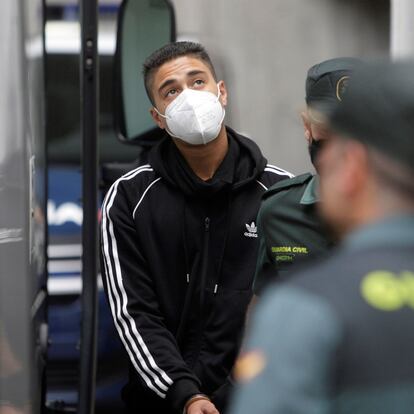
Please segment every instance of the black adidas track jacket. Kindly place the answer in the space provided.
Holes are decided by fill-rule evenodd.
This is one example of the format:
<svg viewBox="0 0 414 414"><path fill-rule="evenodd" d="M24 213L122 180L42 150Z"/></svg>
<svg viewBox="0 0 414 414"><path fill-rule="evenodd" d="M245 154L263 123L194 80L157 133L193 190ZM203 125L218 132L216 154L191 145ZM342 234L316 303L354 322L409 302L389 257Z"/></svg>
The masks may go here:
<svg viewBox="0 0 414 414"><path fill-rule="evenodd" d="M287 172L268 164L255 143L228 128L229 151L213 178L206 182L200 180L191 170L170 138L166 137L150 154L150 163L129 172L115 182L106 196L102 210L102 232L101 236L104 283L116 327L131 360L130 380L123 392L124 399L135 412L179 412L190 395L202 392L210 396L219 409L224 406L228 390L228 379L238 352L256 264L257 236L256 217L263 192L275 183L291 175Z"/></svg>

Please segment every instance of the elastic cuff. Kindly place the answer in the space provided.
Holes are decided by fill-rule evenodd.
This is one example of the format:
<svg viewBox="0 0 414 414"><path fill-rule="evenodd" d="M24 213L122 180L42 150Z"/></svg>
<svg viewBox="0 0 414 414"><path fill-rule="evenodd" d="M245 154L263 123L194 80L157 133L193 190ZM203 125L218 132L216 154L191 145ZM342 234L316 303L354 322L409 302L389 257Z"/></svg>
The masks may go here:
<svg viewBox="0 0 414 414"><path fill-rule="evenodd" d="M173 408L176 413L181 413L187 400L191 398L194 394L200 394L199 387L197 383L187 378L178 380L172 384L168 391L166 398L170 404Z"/></svg>

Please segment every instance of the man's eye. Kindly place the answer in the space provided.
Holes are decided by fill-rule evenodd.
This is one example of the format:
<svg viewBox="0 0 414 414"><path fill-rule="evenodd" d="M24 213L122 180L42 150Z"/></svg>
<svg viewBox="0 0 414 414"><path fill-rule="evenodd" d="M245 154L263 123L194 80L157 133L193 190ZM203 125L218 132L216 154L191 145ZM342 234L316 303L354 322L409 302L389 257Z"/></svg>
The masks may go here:
<svg viewBox="0 0 414 414"><path fill-rule="evenodd" d="M166 96L166 97L170 96L174 96L177 92L177 89L171 89L167 91Z"/></svg>
<svg viewBox="0 0 414 414"><path fill-rule="evenodd" d="M200 79L198 79L194 81L194 85L199 86L204 84L204 81Z"/></svg>

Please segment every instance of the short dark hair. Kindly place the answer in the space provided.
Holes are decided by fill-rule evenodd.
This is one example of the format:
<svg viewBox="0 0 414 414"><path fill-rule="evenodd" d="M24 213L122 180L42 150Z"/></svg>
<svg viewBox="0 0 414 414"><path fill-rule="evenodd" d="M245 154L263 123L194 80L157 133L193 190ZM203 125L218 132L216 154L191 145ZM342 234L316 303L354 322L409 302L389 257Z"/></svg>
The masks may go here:
<svg viewBox="0 0 414 414"><path fill-rule="evenodd" d="M187 41L183 41L177 42L170 43L153 52L145 61L143 65L143 73L145 88L148 96L152 104L154 104L154 100L151 91L151 85L155 71L166 62L170 61L182 56L192 56L204 62L209 68L215 80L217 79L214 67L210 58L204 47L201 44Z"/></svg>
<svg viewBox="0 0 414 414"><path fill-rule="evenodd" d="M361 142L360 140L344 134L336 135L338 142L343 144L352 141L357 142L365 148L369 164L373 175L380 184L381 193L392 193L394 200L401 202L409 202L414 208L414 169L402 163L383 151L378 149L370 144Z"/></svg>
<svg viewBox="0 0 414 414"><path fill-rule="evenodd" d="M409 201L414 207L414 170L392 158L386 154L378 150L371 146L366 145L369 160L374 173L377 178L380 182L383 190L387 189L393 193L395 198Z"/></svg>

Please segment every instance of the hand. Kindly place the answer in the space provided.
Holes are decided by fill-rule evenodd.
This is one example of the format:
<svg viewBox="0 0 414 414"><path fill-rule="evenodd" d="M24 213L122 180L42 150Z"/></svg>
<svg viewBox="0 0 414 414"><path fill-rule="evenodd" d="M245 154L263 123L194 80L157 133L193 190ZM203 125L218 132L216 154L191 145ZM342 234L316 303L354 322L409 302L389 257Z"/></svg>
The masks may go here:
<svg viewBox="0 0 414 414"><path fill-rule="evenodd" d="M199 400L195 401L188 406L186 413L189 414L220 414L212 402L206 399L201 399L203 400Z"/></svg>

